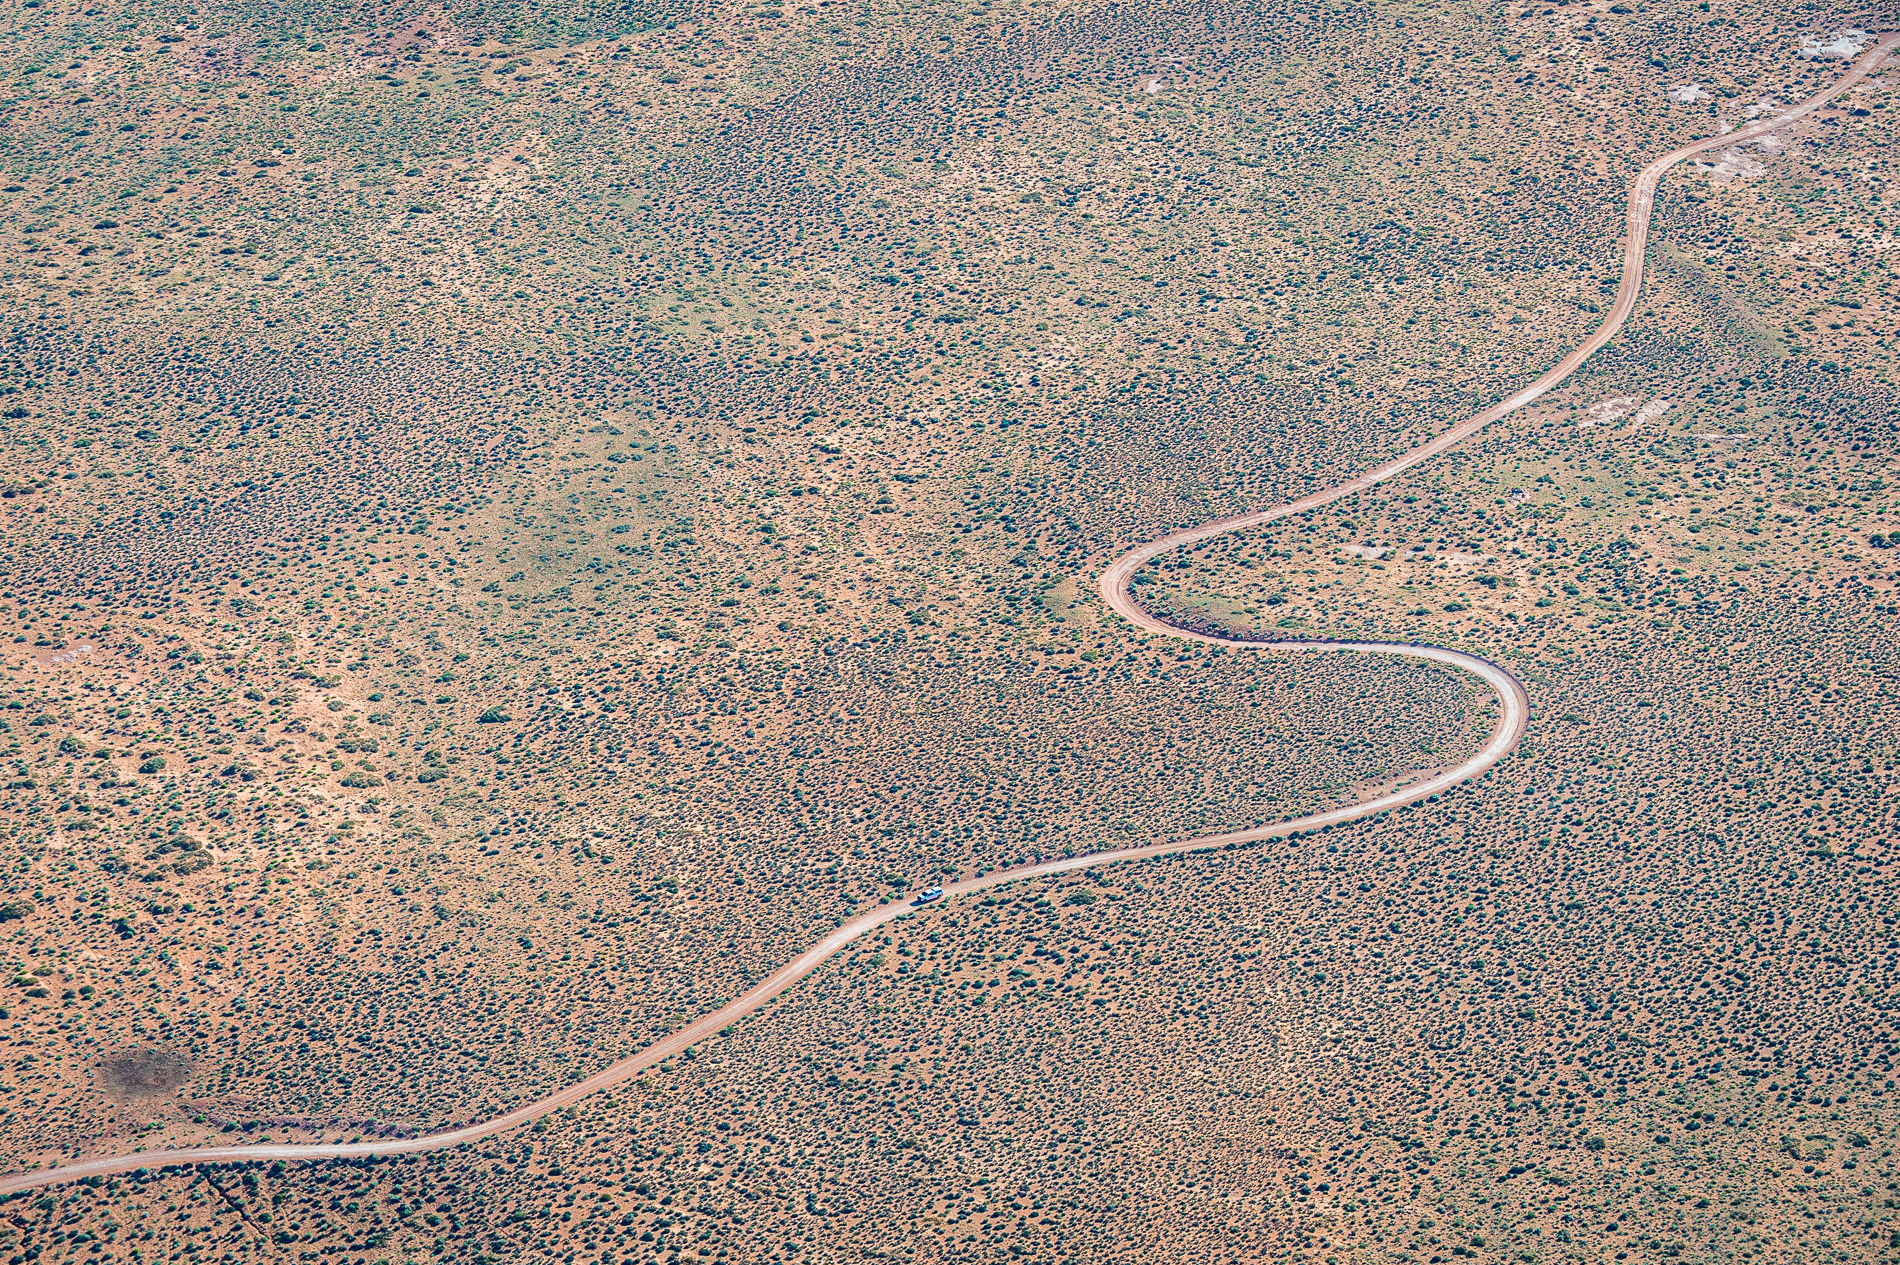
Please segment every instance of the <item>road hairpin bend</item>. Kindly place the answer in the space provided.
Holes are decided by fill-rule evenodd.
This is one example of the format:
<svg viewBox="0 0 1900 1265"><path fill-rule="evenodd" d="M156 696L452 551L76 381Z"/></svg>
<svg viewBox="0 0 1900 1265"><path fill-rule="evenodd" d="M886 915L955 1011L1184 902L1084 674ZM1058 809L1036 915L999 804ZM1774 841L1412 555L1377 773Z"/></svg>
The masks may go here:
<svg viewBox="0 0 1900 1265"><path fill-rule="evenodd" d="M1640 292L1649 224L1660 179L1671 166L1693 155L1758 139L1816 110L1862 79L1900 44L1900 34L1880 38L1842 77L1821 93L1767 120L1672 151L1644 166L1631 188L1621 280L1614 303L1601 325L1573 351L1525 388L1409 452L1332 487L1279 506L1175 531L1123 554L1102 573L1099 593L1112 610L1147 633L1249 651L1370 653L1429 661L1470 672L1492 688L1500 705L1497 723L1480 749L1450 770L1378 798L1275 824L1165 843L1054 859L991 872L947 884L932 905L1019 880L1275 838L1357 820L1423 799L1489 770L1511 750L1528 725L1529 703L1522 685L1507 670L1477 656L1441 647L1394 642L1257 641L1175 627L1138 605L1128 585L1138 568L1165 551L1299 514L1373 486L1456 445L1485 426L1536 400L1562 382L1621 329ZM307 1161L405 1154L461 1145L522 1125L641 1074L761 1008L858 937L913 910L912 905L892 901L836 928L732 1002L573 1085L489 1120L414 1138L331 1144L215 1146L162 1149L108 1155L0 1178L0 1194L100 1176L171 1166L286 1160Z"/></svg>

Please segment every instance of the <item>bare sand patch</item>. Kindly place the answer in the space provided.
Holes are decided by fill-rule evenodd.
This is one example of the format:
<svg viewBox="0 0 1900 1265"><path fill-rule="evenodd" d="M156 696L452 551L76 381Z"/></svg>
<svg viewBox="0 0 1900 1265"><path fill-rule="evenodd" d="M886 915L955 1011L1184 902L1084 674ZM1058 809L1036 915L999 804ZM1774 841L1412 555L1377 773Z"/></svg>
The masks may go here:
<svg viewBox="0 0 1900 1265"><path fill-rule="evenodd" d="M1803 58L1827 60L1835 59L1844 60L1857 57L1866 46L1867 34L1862 30L1850 28L1836 32L1828 36L1812 36L1800 46L1797 55Z"/></svg>
<svg viewBox="0 0 1900 1265"><path fill-rule="evenodd" d="M1727 183L1738 178L1753 178L1765 174L1767 170L1765 164L1746 154L1741 147L1728 147L1714 165L1697 164L1699 168L1705 172L1712 183Z"/></svg>
<svg viewBox="0 0 1900 1265"><path fill-rule="evenodd" d="M1673 406L1673 401L1659 398L1645 404L1631 416L1631 425L1640 426L1655 421L1667 413Z"/></svg>
<svg viewBox="0 0 1900 1265"><path fill-rule="evenodd" d="M32 660L36 667L44 668L79 663L82 656L90 655L96 652L97 647L89 642L79 642L63 648L56 648L42 652L37 652L32 655Z"/></svg>
<svg viewBox="0 0 1900 1265"><path fill-rule="evenodd" d="M1607 398L1584 409L1584 420L1579 426L1586 427L1610 424L1628 415L1638 402L1637 397L1625 395Z"/></svg>

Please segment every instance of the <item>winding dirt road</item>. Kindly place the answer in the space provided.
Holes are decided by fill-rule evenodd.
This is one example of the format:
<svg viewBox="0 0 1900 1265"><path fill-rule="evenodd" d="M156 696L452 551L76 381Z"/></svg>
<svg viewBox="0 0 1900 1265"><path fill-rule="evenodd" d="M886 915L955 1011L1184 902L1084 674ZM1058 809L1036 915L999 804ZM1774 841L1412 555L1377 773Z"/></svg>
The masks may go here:
<svg viewBox="0 0 1900 1265"><path fill-rule="evenodd" d="M1068 857L990 872L945 885L943 904L1010 882L1095 867L1271 839L1365 818L1423 799L1486 771L1509 752L1526 728L1530 707L1523 687L1508 671L1478 657L1439 647L1383 642L1263 642L1228 639L1176 628L1138 606L1127 585L1139 567L1166 550L1301 513L1370 487L1451 447L1486 425L1535 400L1560 383L1619 330L1636 302L1641 283L1648 228L1658 182L1669 167L1698 153L1754 140L1811 113L1867 75L1900 41L1900 33L1883 36L1829 89L1771 119L1676 150L1643 168L1632 191L1622 277L1614 304L1603 324L1573 352L1528 386L1442 435L1351 480L1284 505L1175 531L1117 559L1101 577L1100 593L1110 608L1148 633L1248 650L1356 651L1431 661L1467 671L1488 683L1502 705L1496 726L1481 750L1447 772L1379 798L1276 824L1160 844ZM161 1149L100 1157L0 1178L0 1194L99 1176L169 1166L276 1160L320 1160L420 1152L471 1142L520 1126L643 1073L763 1008L853 940L916 909L893 901L843 924L727 1005L569 1087L487 1121L416 1138L323 1145L248 1145Z"/></svg>

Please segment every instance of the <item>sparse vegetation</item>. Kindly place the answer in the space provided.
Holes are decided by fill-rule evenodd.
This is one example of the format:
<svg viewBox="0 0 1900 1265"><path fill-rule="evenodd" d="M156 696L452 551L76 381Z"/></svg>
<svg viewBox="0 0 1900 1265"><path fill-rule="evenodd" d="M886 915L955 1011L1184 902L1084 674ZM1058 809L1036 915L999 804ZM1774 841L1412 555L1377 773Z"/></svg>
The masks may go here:
<svg viewBox="0 0 1900 1265"><path fill-rule="evenodd" d="M1333 6L1292 11L1023 3L670 11L84 11L47 2L10 16L0 241L4 677L0 1159L9 1170L142 1145L410 1136L493 1114L577 1078L733 996L840 919L932 880L1039 857L1206 832L1363 797L1455 761L1490 724L1485 698L1440 669L1350 657L1216 653L1132 634L1092 596L1103 560L1172 526L1287 498L1376 462L1503 396L1580 339L1614 290L1626 183L1643 159L1839 73L1794 52L1811 33L1759 5ZM600 1261L921 1259L1504 1260L1878 1258L1894 1229L1891 855L1895 393L1890 70L1782 143L1672 175L1660 193L1646 297L1627 331L1560 392L1436 461L1320 513L1159 559L1137 579L1144 602L1186 624L1454 643L1505 663L1532 689L1530 739L1484 780L1379 819L1270 846L1088 872L919 912L647 1078L483 1145L382 1163L154 1172L9 1200L1 1245L24 1259L298 1256Z"/></svg>

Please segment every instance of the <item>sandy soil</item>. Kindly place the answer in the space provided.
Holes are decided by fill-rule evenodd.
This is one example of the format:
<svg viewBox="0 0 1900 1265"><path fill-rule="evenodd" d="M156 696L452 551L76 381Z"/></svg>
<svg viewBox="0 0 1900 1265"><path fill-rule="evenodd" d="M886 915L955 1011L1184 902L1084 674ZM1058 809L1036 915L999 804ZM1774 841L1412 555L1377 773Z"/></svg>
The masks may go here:
<svg viewBox="0 0 1900 1265"><path fill-rule="evenodd" d="M0 1179L0 1194L160 1165L345 1157L412 1152L462 1144L527 1123L659 1065L736 1021L776 1001L780 994L858 937L903 917L957 917L958 898L1010 882L1192 851L1222 848L1292 835L1351 821L1422 799L1486 770L1508 754L1529 723L1529 698L1515 677L1485 659L1437 647L1388 642L1259 642L1176 628L1137 605L1127 585L1137 570L1165 550L1303 512L1372 486L1452 447L1479 429L1543 396L1613 337L1633 309L1641 284L1648 228L1658 181L1673 164L1709 150L1745 142L1812 112L1866 76L1900 41L1897 35L1880 41L1832 87L1774 119L1675 151L1645 166L1632 191L1622 280L1608 318L1590 338L1530 385L1415 450L1333 487L1271 509L1230 517L1171 533L1115 560L1101 576L1100 593L1117 614L1154 634L1248 650L1345 652L1395 655L1453 666L1477 676L1496 692L1502 708L1489 741L1462 763L1374 798L1291 821L1142 847L1068 857L983 873L944 884L945 898L922 911L896 897L840 926L732 1002L566 1089L481 1123L420 1137L333 1145L264 1145L156 1150L106 1156ZM176 1073L146 1069L135 1060L127 1065L131 1080L140 1082Z"/></svg>

